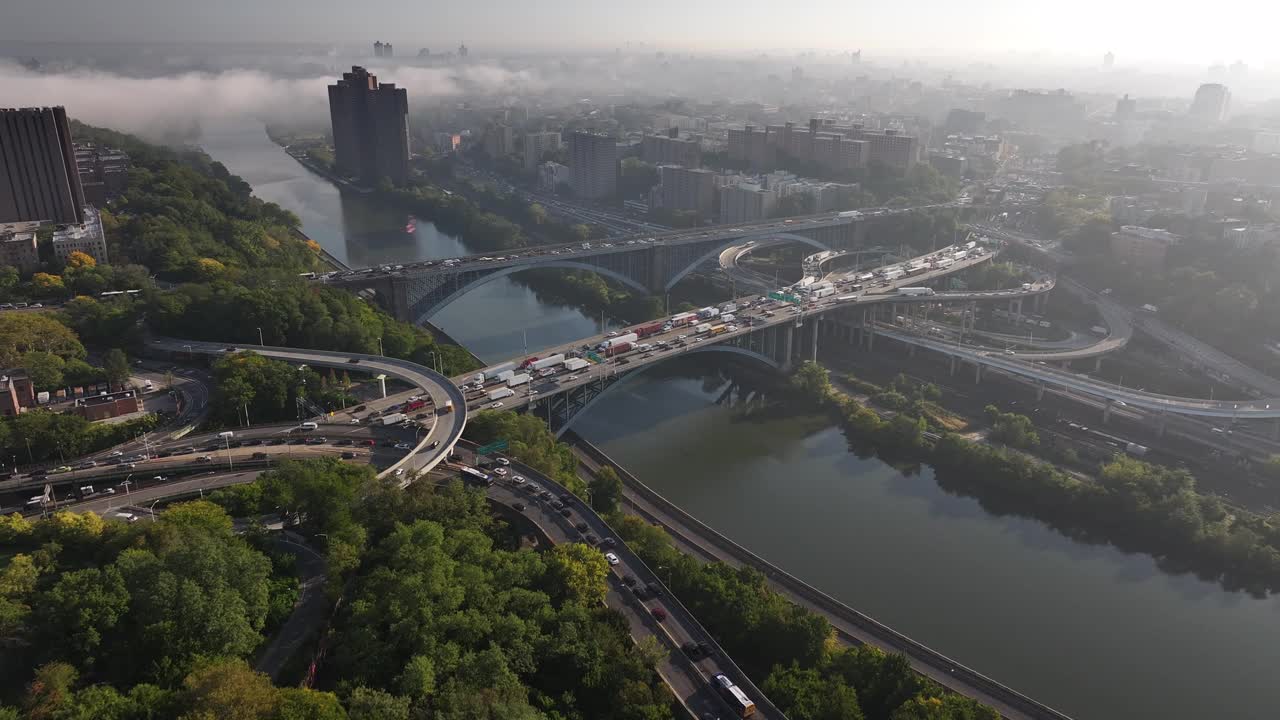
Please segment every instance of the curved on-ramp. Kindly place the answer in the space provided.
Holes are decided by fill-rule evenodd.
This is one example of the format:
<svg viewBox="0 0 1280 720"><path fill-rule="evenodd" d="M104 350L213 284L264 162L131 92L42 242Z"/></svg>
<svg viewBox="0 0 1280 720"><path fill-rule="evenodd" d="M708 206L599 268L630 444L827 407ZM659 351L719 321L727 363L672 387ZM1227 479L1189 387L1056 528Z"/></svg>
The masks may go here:
<svg viewBox="0 0 1280 720"><path fill-rule="evenodd" d="M150 349L170 352L220 356L231 354L228 347L255 352L269 358L309 365L379 373L402 380L421 389L431 397L434 407L438 409L446 407L446 402L452 402L452 412L437 415L433 425L414 448L397 462L380 473L378 477L383 477L401 468L426 471L436 466L447 456L461 438L467 419L466 401L462 391L448 378L426 367L410 361L378 355L255 345L232 346L228 344L170 338L154 338L149 345ZM438 439L439 445L428 451L428 446Z"/></svg>

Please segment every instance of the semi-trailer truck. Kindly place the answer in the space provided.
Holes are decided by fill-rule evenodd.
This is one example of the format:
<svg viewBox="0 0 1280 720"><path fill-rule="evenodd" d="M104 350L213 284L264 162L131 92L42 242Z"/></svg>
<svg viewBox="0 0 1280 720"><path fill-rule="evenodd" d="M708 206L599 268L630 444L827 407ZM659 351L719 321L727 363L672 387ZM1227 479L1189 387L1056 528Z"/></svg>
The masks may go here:
<svg viewBox="0 0 1280 720"><path fill-rule="evenodd" d="M575 372L589 367L591 363L585 359L579 358L570 358L565 361L565 369L571 372Z"/></svg>
<svg viewBox="0 0 1280 720"><path fill-rule="evenodd" d="M930 296L935 294L935 292L932 288L924 287L903 287L898 289L898 294L901 296Z"/></svg>
<svg viewBox="0 0 1280 720"><path fill-rule="evenodd" d="M712 328L711 323L703 323L696 326L694 330L695 334L703 334L709 332Z"/></svg>
<svg viewBox="0 0 1280 720"><path fill-rule="evenodd" d="M811 296L815 299L824 298L835 294L835 289L832 287L826 287L815 291Z"/></svg>
<svg viewBox="0 0 1280 720"><path fill-rule="evenodd" d="M514 370L517 365L513 362L507 362L492 367L484 372L478 373L473 376L473 381L479 383L483 383L496 380L501 373Z"/></svg>
<svg viewBox="0 0 1280 720"><path fill-rule="evenodd" d="M628 341L612 345L604 350L604 355L610 357L622 354L631 350L633 346L632 342Z"/></svg>
<svg viewBox="0 0 1280 720"><path fill-rule="evenodd" d="M506 370L494 376L497 381L503 383L509 382L517 373L513 370Z"/></svg>
<svg viewBox="0 0 1280 720"><path fill-rule="evenodd" d="M408 417L403 413L391 413L393 414L384 415L378 418L379 423L384 426L388 426L400 423L405 421Z"/></svg>
<svg viewBox="0 0 1280 720"><path fill-rule="evenodd" d="M598 347L603 350L607 350L611 346L622 343L634 343L640 338L637 334L633 332L620 335L607 339L600 343Z"/></svg>
<svg viewBox="0 0 1280 720"><path fill-rule="evenodd" d="M696 323L698 317L696 313L692 312L682 312L671 317L670 321L673 327L678 327L687 326Z"/></svg>
<svg viewBox="0 0 1280 720"><path fill-rule="evenodd" d="M502 387L491 391L487 395L489 401L491 402L515 395L513 390L508 387Z"/></svg>
<svg viewBox="0 0 1280 720"><path fill-rule="evenodd" d="M511 377L506 383L509 388L517 387L526 384L530 381L530 375L523 373Z"/></svg>
<svg viewBox="0 0 1280 720"><path fill-rule="evenodd" d="M633 332L637 337L637 339L642 339L662 331L663 326L663 322L656 322L635 328Z"/></svg>
<svg viewBox="0 0 1280 720"><path fill-rule="evenodd" d="M558 353L534 362L530 367L534 370L540 370L562 364L565 359L565 355Z"/></svg>
<svg viewBox="0 0 1280 720"><path fill-rule="evenodd" d="M705 307L697 311L698 318L704 320L710 319L719 315L720 311L718 308L712 307Z"/></svg>

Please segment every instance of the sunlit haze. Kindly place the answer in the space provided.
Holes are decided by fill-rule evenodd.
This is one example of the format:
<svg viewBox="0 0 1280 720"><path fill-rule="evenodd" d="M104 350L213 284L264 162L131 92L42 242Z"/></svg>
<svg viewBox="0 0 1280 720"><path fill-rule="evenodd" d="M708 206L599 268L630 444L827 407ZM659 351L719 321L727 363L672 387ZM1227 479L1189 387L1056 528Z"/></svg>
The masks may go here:
<svg viewBox="0 0 1280 720"><path fill-rule="evenodd" d="M126 0L102 2L79 0L8 0L0 28L0 42L120 42L124 43L263 42L347 44L359 37L378 38L405 47L447 48L464 40L481 55L529 49L567 51L639 46L695 52L810 48L832 50L863 49L895 54L950 55L990 58L1016 53L1034 56L1090 59L1112 49L1127 63L1158 61L1185 64L1242 61L1257 65L1280 60L1274 41L1280 7L1262 0L1247 0L1215 14L1204 6L1181 6L1157 0L1122 2L1091 0L1055 4L1017 0L878 2L819 0L793 5L767 0L658 0L640 3L612 3L583 0L492 0L479 12L470 3L387 0L353 3L342 0L222 0Z"/></svg>

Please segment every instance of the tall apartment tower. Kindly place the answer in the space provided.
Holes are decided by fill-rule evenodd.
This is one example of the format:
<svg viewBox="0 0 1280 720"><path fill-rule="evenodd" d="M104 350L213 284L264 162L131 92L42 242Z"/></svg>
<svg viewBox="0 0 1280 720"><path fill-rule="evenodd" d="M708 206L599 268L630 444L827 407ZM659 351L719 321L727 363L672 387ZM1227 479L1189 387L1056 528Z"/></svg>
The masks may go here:
<svg viewBox="0 0 1280 720"><path fill-rule="evenodd" d="M592 200L612 197L617 192L618 166L617 143L612 137L585 132L574 132L569 139L569 161L571 173L571 186L576 197L580 199Z"/></svg>
<svg viewBox="0 0 1280 720"><path fill-rule="evenodd" d="M1225 119L1228 111L1230 98L1230 91L1225 85L1214 83L1200 85L1196 92L1188 114L1194 118L1205 122L1216 123Z"/></svg>
<svg viewBox="0 0 1280 720"><path fill-rule="evenodd" d="M377 78L362 67L353 66L351 71L328 89L336 166L341 173L358 178L367 185L372 185L387 177L395 185L404 184L408 178L409 145L407 119L407 91L389 83L378 83Z"/></svg>
<svg viewBox="0 0 1280 720"><path fill-rule="evenodd" d="M67 116L64 107L0 109L0 223L31 221L52 221L58 223L83 223L85 199L80 179Z"/></svg>

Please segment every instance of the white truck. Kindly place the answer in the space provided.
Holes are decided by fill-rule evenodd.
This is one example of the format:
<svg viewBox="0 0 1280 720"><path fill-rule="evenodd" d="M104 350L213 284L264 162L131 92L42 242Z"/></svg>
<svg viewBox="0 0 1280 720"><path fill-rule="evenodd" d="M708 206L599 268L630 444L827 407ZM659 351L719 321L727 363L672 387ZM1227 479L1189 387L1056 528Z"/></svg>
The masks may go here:
<svg viewBox="0 0 1280 720"><path fill-rule="evenodd" d="M517 373L513 370L506 370L493 377L498 383L505 383L510 381Z"/></svg>
<svg viewBox="0 0 1280 720"><path fill-rule="evenodd" d="M679 327L686 326L697 321L697 314L693 312L684 312L671 316L670 321L673 327Z"/></svg>
<svg viewBox="0 0 1280 720"><path fill-rule="evenodd" d="M1149 449L1148 447L1131 442L1128 442L1125 447L1125 452L1130 455L1136 457L1142 457L1146 455Z"/></svg>
<svg viewBox="0 0 1280 720"><path fill-rule="evenodd" d="M575 372L589 367L591 363L587 360L580 358L570 358L565 361L565 369L571 372Z"/></svg>
<svg viewBox="0 0 1280 720"><path fill-rule="evenodd" d="M1105 336L1109 334L1108 328L1101 326L1095 325L1090 328L1091 333L1100 336Z"/></svg>
<svg viewBox="0 0 1280 720"><path fill-rule="evenodd" d="M404 413L391 413L378 418L379 423L384 426L389 426L401 423L408 419Z"/></svg>
<svg viewBox="0 0 1280 720"><path fill-rule="evenodd" d="M500 374L507 371L513 371L516 367L515 363L511 362L507 362L490 368L483 372L475 374L472 379L477 383L483 383L497 379Z"/></svg>
<svg viewBox="0 0 1280 720"><path fill-rule="evenodd" d="M500 400L514 395L515 394L513 390L507 387L503 387L490 391L487 395L489 402Z"/></svg>
<svg viewBox="0 0 1280 720"><path fill-rule="evenodd" d="M704 323L697 325L694 329L695 334L700 335L711 331L712 326L710 323Z"/></svg>
<svg viewBox="0 0 1280 720"><path fill-rule="evenodd" d="M860 283L864 283L869 282L875 279L875 273L861 273L855 276L855 280Z"/></svg>
<svg viewBox="0 0 1280 720"><path fill-rule="evenodd" d="M536 361L531 365L531 369L536 370L541 370L551 368L564 362L565 357L561 352Z"/></svg>
<svg viewBox="0 0 1280 720"><path fill-rule="evenodd" d="M720 314L720 309L713 307L705 307L697 311L698 318L705 320L713 318Z"/></svg>
<svg viewBox="0 0 1280 720"><path fill-rule="evenodd" d="M606 350L611 347L623 343L635 343L639 338L636 333L627 333L611 338L607 339L600 343L598 347L601 350Z"/></svg>
<svg viewBox="0 0 1280 720"><path fill-rule="evenodd" d="M817 299L828 297L834 295L836 291L834 287L825 287L812 292L812 298Z"/></svg>
<svg viewBox="0 0 1280 720"><path fill-rule="evenodd" d="M512 388L527 384L530 380L530 375L522 373L507 380L507 387Z"/></svg>
<svg viewBox="0 0 1280 720"><path fill-rule="evenodd" d="M924 287L903 287L898 289L898 295L903 296L931 296L935 294L935 292L932 288Z"/></svg>
<svg viewBox="0 0 1280 720"><path fill-rule="evenodd" d="M720 311L722 315L727 314L735 313L738 309L737 303L730 302L720 307Z"/></svg>

